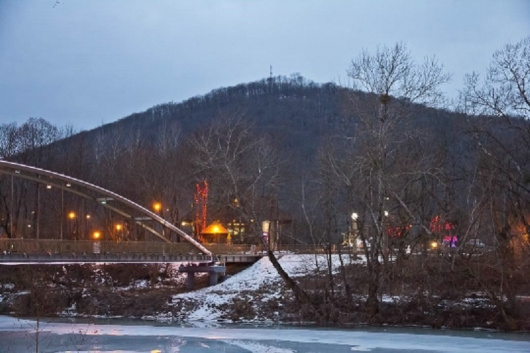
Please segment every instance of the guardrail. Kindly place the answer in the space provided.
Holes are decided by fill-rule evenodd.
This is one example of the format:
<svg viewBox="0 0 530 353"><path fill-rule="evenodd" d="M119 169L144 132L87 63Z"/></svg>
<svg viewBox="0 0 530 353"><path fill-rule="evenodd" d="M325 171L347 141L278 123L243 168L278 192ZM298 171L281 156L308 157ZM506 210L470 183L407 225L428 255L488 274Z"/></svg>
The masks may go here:
<svg viewBox="0 0 530 353"><path fill-rule="evenodd" d="M175 243L157 242L127 241L117 242L105 241L83 240L33 239L0 239L0 254L4 253L17 254L15 253L39 254L129 254L199 254L198 249L190 243L184 242ZM214 254L231 255L237 254L254 255L264 254L266 250L265 245L247 244L204 244L202 245ZM315 253L324 252L325 250L322 246L318 246L301 244L283 244L275 246L274 251L298 253ZM336 249L331 249L333 253Z"/></svg>
<svg viewBox="0 0 530 353"><path fill-rule="evenodd" d="M204 244L205 247L209 249L212 253L217 254L262 254L267 250L265 246L261 244L258 245L254 244L227 244L221 243L219 244ZM282 244L274 247L273 251L290 252L300 254L310 254L322 252L326 250L321 246L310 245L304 244ZM337 249L331 249L334 253Z"/></svg>
<svg viewBox="0 0 530 353"><path fill-rule="evenodd" d="M60 240L48 239L44 240L26 239L0 239L0 253L17 254L15 253L38 254L100 254L98 253L114 254L195 254L199 253L198 249L190 243L140 242L128 242L84 241Z"/></svg>

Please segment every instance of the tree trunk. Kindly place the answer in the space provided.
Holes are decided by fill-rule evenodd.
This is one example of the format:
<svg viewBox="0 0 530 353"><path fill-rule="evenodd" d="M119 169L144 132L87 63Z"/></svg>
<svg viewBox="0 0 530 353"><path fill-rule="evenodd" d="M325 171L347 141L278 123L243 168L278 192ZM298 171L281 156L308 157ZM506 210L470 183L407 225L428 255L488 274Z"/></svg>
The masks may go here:
<svg viewBox="0 0 530 353"><path fill-rule="evenodd" d="M302 304L312 304L311 300L305 291L288 275L279 263L277 259L272 250L268 249L267 252L269 259L276 270L282 279L286 284L293 292L297 301Z"/></svg>
<svg viewBox="0 0 530 353"><path fill-rule="evenodd" d="M380 273L380 269L379 264L375 264L375 266L373 266L373 270L370 274L370 281L368 289L368 295L366 301L366 311L371 321L379 312L379 298L378 300L379 293Z"/></svg>

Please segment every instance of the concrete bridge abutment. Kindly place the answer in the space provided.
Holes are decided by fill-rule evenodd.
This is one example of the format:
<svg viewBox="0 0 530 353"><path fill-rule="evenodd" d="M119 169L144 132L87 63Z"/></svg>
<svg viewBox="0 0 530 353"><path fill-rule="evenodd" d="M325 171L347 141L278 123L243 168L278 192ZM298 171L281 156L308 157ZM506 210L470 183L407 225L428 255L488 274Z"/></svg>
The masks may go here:
<svg viewBox="0 0 530 353"><path fill-rule="evenodd" d="M191 291L195 285L195 273L209 273L209 285L211 286L217 284L220 276L224 276L226 272L226 266L222 265L214 265L201 264L197 265L188 265L179 267L179 272L183 273L187 273L187 277L186 288Z"/></svg>

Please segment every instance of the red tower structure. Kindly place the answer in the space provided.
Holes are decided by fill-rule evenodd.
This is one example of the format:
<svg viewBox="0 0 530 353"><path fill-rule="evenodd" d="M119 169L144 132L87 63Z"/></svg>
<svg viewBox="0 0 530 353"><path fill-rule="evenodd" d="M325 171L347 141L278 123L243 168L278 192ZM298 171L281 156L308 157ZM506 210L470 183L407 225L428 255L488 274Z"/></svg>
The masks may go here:
<svg viewBox="0 0 530 353"><path fill-rule="evenodd" d="M208 194L209 190L207 181L203 181L196 184L196 191L194 196L195 208L195 233L197 238L200 238L200 235L203 229L206 228L207 220L207 208Z"/></svg>

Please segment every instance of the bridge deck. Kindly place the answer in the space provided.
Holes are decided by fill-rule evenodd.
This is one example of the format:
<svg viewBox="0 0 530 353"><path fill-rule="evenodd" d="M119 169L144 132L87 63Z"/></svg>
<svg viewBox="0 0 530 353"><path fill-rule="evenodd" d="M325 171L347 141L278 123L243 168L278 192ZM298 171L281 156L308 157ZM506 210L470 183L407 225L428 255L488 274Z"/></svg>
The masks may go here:
<svg viewBox="0 0 530 353"><path fill-rule="evenodd" d="M254 263L265 255L264 249L260 245L244 244L203 244L212 255L202 253L194 246L188 242L170 243L158 241L113 242L109 241L79 240L37 239L0 239L0 264L70 263L142 263L195 262L206 263L210 262L233 263ZM289 244L275 250L299 253L322 253L324 249L309 245L295 245Z"/></svg>
<svg viewBox="0 0 530 353"><path fill-rule="evenodd" d="M186 255L178 254L75 254L77 253L65 254L11 253L0 254L0 264L69 264L92 263L165 263L178 262L182 263L189 262L210 263L214 261L213 256L198 254L190 254Z"/></svg>
<svg viewBox="0 0 530 353"><path fill-rule="evenodd" d="M174 262L187 263L191 262L204 263L220 262L225 263L252 263L260 259L264 255L257 252L255 246L247 245L224 245L216 244L207 247L216 255L210 255L199 253L193 245L188 243L140 242L121 242L71 241L48 239L0 239L0 264L48 264L59 263L64 264L73 263L165 263Z"/></svg>

